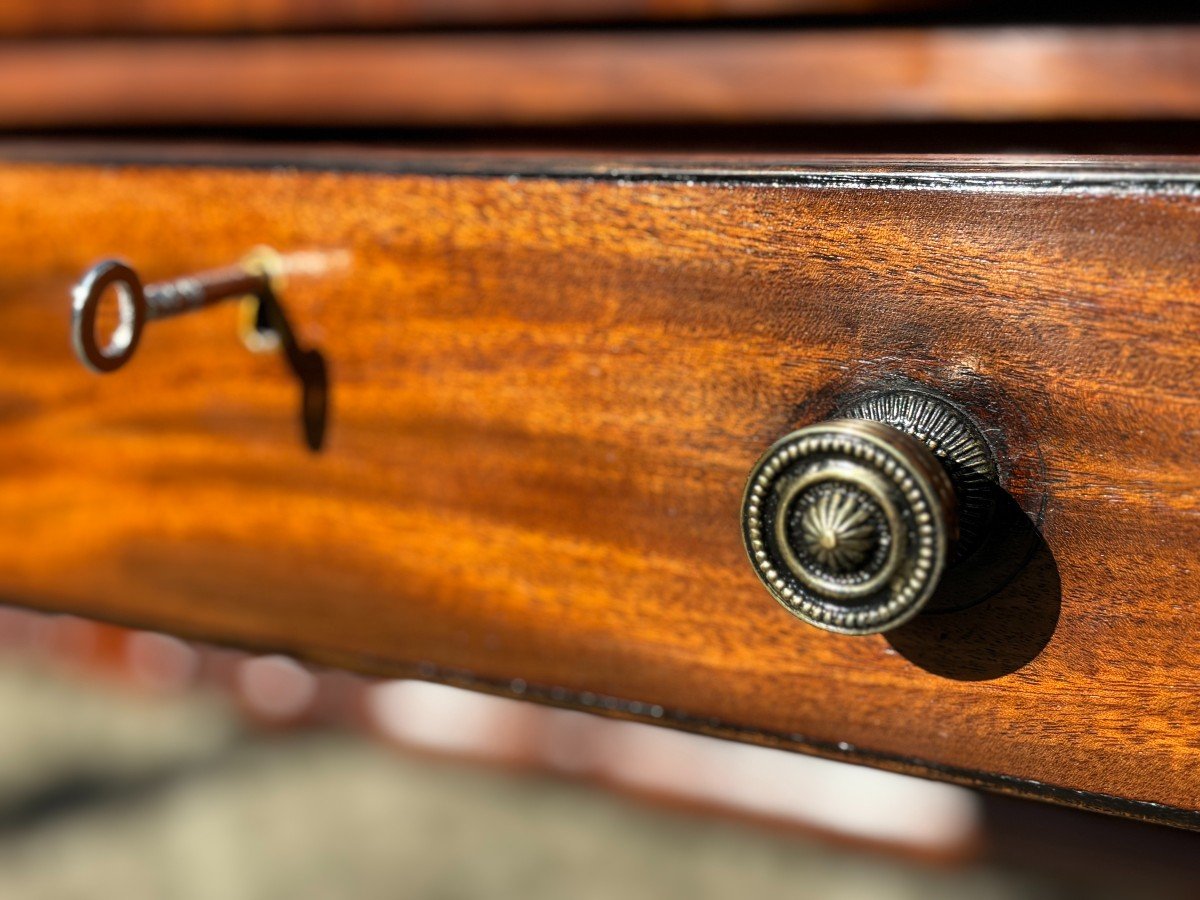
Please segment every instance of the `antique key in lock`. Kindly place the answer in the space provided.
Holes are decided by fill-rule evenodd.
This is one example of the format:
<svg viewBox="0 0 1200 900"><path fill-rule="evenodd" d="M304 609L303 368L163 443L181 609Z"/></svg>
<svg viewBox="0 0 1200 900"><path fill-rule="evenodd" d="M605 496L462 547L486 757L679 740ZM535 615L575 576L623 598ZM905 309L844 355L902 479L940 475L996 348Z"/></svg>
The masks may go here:
<svg viewBox="0 0 1200 900"><path fill-rule="evenodd" d="M251 349L280 349L301 386L301 422L307 447L316 452L322 446L327 415L328 384L325 360L318 350L300 346L277 296L277 285L282 269L279 257L271 251L261 250L251 254L241 266L211 271L144 286L135 271L122 261L106 260L90 269L73 290L71 334L76 355L85 366L98 373L110 373L122 367L132 357L148 322L202 309L226 300L243 298L248 302L244 340ZM106 345L101 343L96 334L98 308L107 289L115 290L119 321Z"/></svg>

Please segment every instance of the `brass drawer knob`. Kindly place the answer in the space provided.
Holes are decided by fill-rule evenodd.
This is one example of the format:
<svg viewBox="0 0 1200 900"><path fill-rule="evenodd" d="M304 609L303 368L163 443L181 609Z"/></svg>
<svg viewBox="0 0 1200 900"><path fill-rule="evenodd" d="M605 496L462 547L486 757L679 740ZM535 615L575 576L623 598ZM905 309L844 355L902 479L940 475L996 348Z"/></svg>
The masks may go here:
<svg viewBox="0 0 1200 900"><path fill-rule="evenodd" d="M992 466L984 441L960 413L932 398L916 395L875 397L841 413L845 416L796 430L774 443L753 467L745 490L742 512L744 542L755 572L771 594L792 614L822 629L847 634L870 634L893 629L913 617L926 605L957 550L962 499L966 501L969 520L979 519L980 511L973 508L972 483ZM950 472L966 476L957 485Z"/></svg>
<svg viewBox="0 0 1200 900"><path fill-rule="evenodd" d="M301 347L277 293L286 270L285 259L266 247L259 247L238 266L191 275L164 282L144 285L132 267L118 260L106 260L88 270L72 292L71 341L79 361L88 369L103 374L117 371L131 359L148 322L174 317L232 300L243 301L243 341L251 350L281 350L301 389L300 417L307 446L316 453L323 445L327 416L329 383L324 356L316 349ZM115 289L119 322L106 344L97 335L97 318L102 299L109 289Z"/></svg>

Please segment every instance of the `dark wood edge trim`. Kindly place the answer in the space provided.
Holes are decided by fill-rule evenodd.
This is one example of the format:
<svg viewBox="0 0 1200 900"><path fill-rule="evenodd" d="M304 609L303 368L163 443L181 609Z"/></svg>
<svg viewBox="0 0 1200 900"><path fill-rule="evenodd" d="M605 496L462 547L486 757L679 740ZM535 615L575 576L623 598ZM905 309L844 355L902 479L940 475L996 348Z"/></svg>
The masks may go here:
<svg viewBox="0 0 1200 900"><path fill-rule="evenodd" d="M521 678L503 679L488 677L466 670L439 666L429 661L402 663L359 654L316 650L263 641L217 635L184 623L133 621L121 615L102 615L55 601L52 610L10 597L0 597L0 606L18 607L52 615L75 615L137 630L158 630L186 639L256 654L286 654L311 665L354 672L370 677L428 681L503 697L700 734L955 784L974 789L1200 832L1200 811L1072 788L1004 774L960 768L840 742L814 739L801 734L770 732L641 701L563 687L528 683Z"/></svg>
<svg viewBox="0 0 1200 900"><path fill-rule="evenodd" d="M375 148L325 148L310 145L291 148L234 145L218 147L61 141L0 141L0 161L17 164L276 171L302 171L384 175L566 181L588 180L639 183L695 183L750 187L803 187L817 189L880 189L969 192L1110 195L1164 194L1200 198L1200 157L1040 157L838 156L800 155L795 162L731 161L669 156L625 159L566 153L523 155L510 152L394 151Z"/></svg>
<svg viewBox="0 0 1200 900"><path fill-rule="evenodd" d="M520 679L509 681L486 679L467 671L441 668L427 663L415 667L415 678L511 698L686 731L910 775L1011 796L1068 806L1088 811L1131 818L1154 824L1200 831L1200 811L1064 787L1030 779L941 765L916 758L875 751L841 742L818 741L800 734L780 734L691 715L685 711L665 709L661 706L594 693L528 684ZM328 664L341 668L344 664L330 660Z"/></svg>

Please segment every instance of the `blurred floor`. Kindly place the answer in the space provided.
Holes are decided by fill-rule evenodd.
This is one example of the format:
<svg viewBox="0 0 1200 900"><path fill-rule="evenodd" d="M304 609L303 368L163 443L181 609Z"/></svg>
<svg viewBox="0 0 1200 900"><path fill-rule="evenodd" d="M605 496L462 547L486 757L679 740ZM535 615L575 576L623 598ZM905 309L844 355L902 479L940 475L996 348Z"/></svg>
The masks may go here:
<svg viewBox="0 0 1200 900"><path fill-rule="evenodd" d="M989 866L936 867L879 856L753 826L659 808L568 781L400 754L371 741L334 730L267 733L246 727L230 703L202 691L157 699L98 681L83 680L23 662L0 663L0 898L182 898L289 898L623 898L779 896L805 898L1041 898L1118 896L1043 875Z"/></svg>

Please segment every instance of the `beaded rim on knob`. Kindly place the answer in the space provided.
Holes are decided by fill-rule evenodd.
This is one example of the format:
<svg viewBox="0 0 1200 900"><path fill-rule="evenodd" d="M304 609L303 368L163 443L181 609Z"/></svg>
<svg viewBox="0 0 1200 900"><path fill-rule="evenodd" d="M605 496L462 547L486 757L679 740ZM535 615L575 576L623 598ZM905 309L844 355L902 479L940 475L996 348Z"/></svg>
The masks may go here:
<svg viewBox="0 0 1200 900"><path fill-rule="evenodd" d="M750 473L743 500L743 537L754 571L775 599L794 615L822 629L845 634L872 634L894 628L916 615L931 597L947 564L956 534L956 501L952 483L934 453L920 441L891 426L865 419L835 419L795 431L776 442L758 461Z"/></svg>

